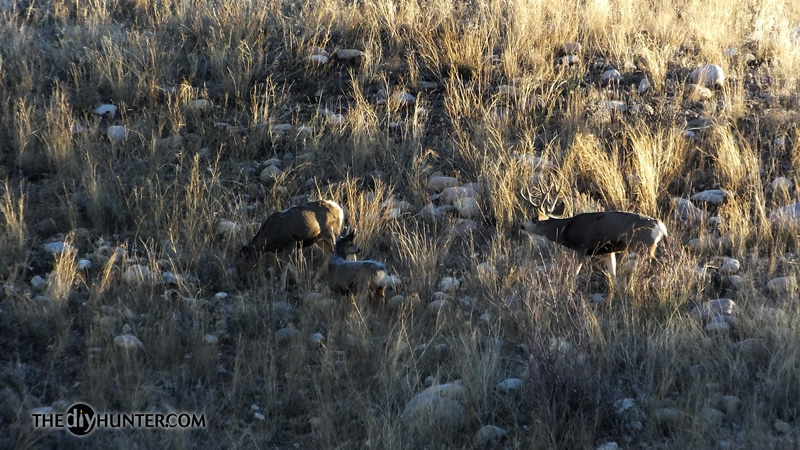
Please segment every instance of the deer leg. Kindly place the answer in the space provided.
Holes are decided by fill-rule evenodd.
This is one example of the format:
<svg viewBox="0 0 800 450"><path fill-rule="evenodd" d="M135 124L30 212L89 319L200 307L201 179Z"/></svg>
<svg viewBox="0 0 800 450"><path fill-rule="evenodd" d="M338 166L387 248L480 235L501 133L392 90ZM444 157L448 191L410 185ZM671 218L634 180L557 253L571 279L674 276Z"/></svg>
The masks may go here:
<svg viewBox="0 0 800 450"><path fill-rule="evenodd" d="M609 254L599 255L603 262L606 268L614 281L616 280L616 264L615 253L607 253Z"/></svg>

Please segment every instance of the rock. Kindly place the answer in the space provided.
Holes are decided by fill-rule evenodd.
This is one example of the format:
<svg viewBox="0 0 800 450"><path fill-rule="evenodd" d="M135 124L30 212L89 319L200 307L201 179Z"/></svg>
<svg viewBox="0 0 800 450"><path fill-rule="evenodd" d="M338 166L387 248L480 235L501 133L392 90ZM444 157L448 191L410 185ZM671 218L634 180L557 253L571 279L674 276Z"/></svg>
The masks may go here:
<svg viewBox="0 0 800 450"><path fill-rule="evenodd" d="M569 43L564 43L562 46L562 52L567 55L573 55L579 53L581 49L581 44L577 42L567 42Z"/></svg>
<svg viewBox="0 0 800 450"><path fill-rule="evenodd" d="M211 104L209 100L205 99L198 99L191 101L187 105L187 109L197 112L207 111L211 109Z"/></svg>
<svg viewBox="0 0 800 450"><path fill-rule="evenodd" d="M741 266L740 262L734 258L724 257L718 257L716 262L720 265L718 270L721 274L728 275L736 274L740 270Z"/></svg>
<svg viewBox="0 0 800 450"><path fill-rule="evenodd" d="M117 125L113 125L108 127L107 131L107 135L109 139L113 142L120 142L126 139L128 135L129 131L126 127Z"/></svg>
<svg viewBox="0 0 800 450"><path fill-rule="evenodd" d="M363 51L355 49L339 49L335 54L336 57L341 60L349 61L364 57L366 55Z"/></svg>
<svg viewBox="0 0 800 450"><path fill-rule="evenodd" d="M47 287L48 283L45 279L38 275L37 275L32 278L30 282L33 288L39 290L43 290Z"/></svg>
<svg viewBox="0 0 800 450"><path fill-rule="evenodd" d="M539 171L551 170L555 168L554 164L545 158L528 153L518 155L517 159L522 163L527 165L530 169L538 172Z"/></svg>
<svg viewBox="0 0 800 450"><path fill-rule="evenodd" d="M462 218L457 221L453 229L455 235L461 237L471 234L479 229L478 223L470 219L466 219Z"/></svg>
<svg viewBox="0 0 800 450"><path fill-rule="evenodd" d="M781 434L788 434L792 432L792 428L791 424L781 420L776 420L774 424L775 431Z"/></svg>
<svg viewBox="0 0 800 450"><path fill-rule="evenodd" d="M437 82L425 81L418 81L416 85L416 89L419 90L435 90L439 88L439 86Z"/></svg>
<svg viewBox="0 0 800 450"><path fill-rule="evenodd" d="M711 407L703 407L700 412L700 418L705 422L713 426L717 426L721 425L725 416L723 412Z"/></svg>
<svg viewBox="0 0 800 450"><path fill-rule="evenodd" d="M726 252L730 250L732 243L729 236L724 236L717 238L710 236L705 236L701 238L694 238L687 242L687 248L696 252L712 251L719 252Z"/></svg>
<svg viewBox="0 0 800 450"><path fill-rule="evenodd" d="M42 246L45 251L54 255L59 255L67 253L77 253L77 248L73 246L62 241L55 241Z"/></svg>
<svg viewBox="0 0 800 450"><path fill-rule="evenodd" d="M454 205L457 200L476 196L476 189L472 186L458 186L454 187L449 187L442 190L439 199L442 204Z"/></svg>
<svg viewBox="0 0 800 450"><path fill-rule="evenodd" d="M692 311L692 315L703 322L707 323L712 321L719 317L733 316L735 309L735 304L732 300L724 298L707 301L704 305L696 307Z"/></svg>
<svg viewBox="0 0 800 450"><path fill-rule="evenodd" d="M282 328L275 332L275 338L278 343L284 343L291 340L296 336L300 334L300 330L299 330L291 326L290 327Z"/></svg>
<svg viewBox="0 0 800 450"><path fill-rule="evenodd" d="M722 189L714 189L712 190L706 190L692 195L690 199L693 201L698 201L708 203L715 205L720 205L733 195L730 191Z"/></svg>
<svg viewBox="0 0 800 450"><path fill-rule="evenodd" d="M698 208L689 200L675 196L671 201L674 208L671 215L674 220L691 227L695 227L699 225L705 217L706 215L704 211Z"/></svg>
<svg viewBox="0 0 800 450"><path fill-rule="evenodd" d="M618 101L601 101L597 106L602 110L606 110L608 111L621 113L627 111L628 107L624 102Z"/></svg>
<svg viewBox="0 0 800 450"><path fill-rule="evenodd" d="M685 89L685 95L689 100L694 102L698 101L702 101L712 99L714 95L712 91L706 87L695 84L688 84Z"/></svg>
<svg viewBox="0 0 800 450"><path fill-rule="evenodd" d="M281 176L282 172L278 167L272 165L264 168L260 173L259 177L262 182L267 183L274 182L277 178Z"/></svg>
<svg viewBox="0 0 800 450"><path fill-rule="evenodd" d="M281 133L286 133L292 131L294 127L289 123L285 123L283 124L279 124L272 126L271 131ZM270 160L272 165L280 164L280 160L276 158Z"/></svg>
<svg viewBox="0 0 800 450"><path fill-rule="evenodd" d="M782 190L787 191L792 188L794 182L784 177L777 177L770 183L770 187L774 190Z"/></svg>
<svg viewBox="0 0 800 450"><path fill-rule="evenodd" d="M217 336L210 334L206 334L203 338L204 343L211 345L215 345L219 342Z"/></svg>
<svg viewBox="0 0 800 450"><path fill-rule="evenodd" d="M705 64L700 66L691 72L689 78L695 84L707 87L714 87L723 85L725 78L724 70L718 65L714 64Z"/></svg>
<svg viewBox="0 0 800 450"><path fill-rule="evenodd" d="M325 340L325 336L321 333L317 332L313 334L310 336L309 341L312 345L322 345Z"/></svg>
<svg viewBox="0 0 800 450"><path fill-rule="evenodd" d="M727 415L731 416L735 416L739 412L741 405L742 401L738 397L730 395L723 396L721 401L721 405Z"/></svg>
<svg viewBox="0 0 800 450"><path fill-rule="evenodd" d="M78 266L78 270L84 271L89 269L92 268L92 261L91 261L87 259L80 259L79 258L77 268Z"/></svg>
<svg viewBox="0 0 800 450"><path fill-rule="evenodd" d="M474 445L478 447L483 447L494 444L506 438L508 433L505 429L492 425L485 425L478 430L475 435L473 441Z"/></svg>
<svg viewBox="0 0 800 450"><path fill-rule="evenodd" d="M45 295L38 295L33 298L33 302L39 304L48 304L53 302L53 298L49 296Z"/></svg>
<svg viewBox="0 0 800 450"><path fill-rule="evenodd" d="M429 223L435 223L439 221L442 216L442 212L432 204L428 204L421 209L418 214L421 219Z"/></svg>
<svg viewBox="0 0 800 450"><path fill-rule="evenodd" d="M102 104L93 110L93 113L99 115L103 116L107 116L112 118L117 117L118 107L112 104Z"/></svg>
<svg viewBox="0 0 800 450"><path fill-rule="evenodd" d="M146 286L152 286L157 284L161 281L159 275L146 266L140 265L131 265L122 275L122 280L128 284L136 284Z"/></svg>
<svg viewBox="0 0 800 450"><path fill-rule="evenodd" d="M776 226L800 226L800 202L794 204L781 207L772 210L768 216L770 221Z"/></svg>
<svg viewBox="0 0 800 450"><path fill-rule="evenodd" d="M443 299L438 299L431 302L428 306L428 310L434 313L439 313L443 311L453 309L453 304L449 300Z"/></svg>
<svg viewBox="0 0 800 450"><path fill-rule="evenodd" d="M407 403L401 416L401 420L408 425L426 434L443 434L450 435L458 431L466 425L467 417L467 412L462 403L465 396L464 388L459 384L449 383L440 385L434 385L417 394Z"/></svg>
<svg viewBox="0 0 800 450"><path fill-rule="evenodd" d="M615 441L612 441L604 443L597 447L597 450L617 450L619 449L619 445Z"/></svg>
<svg viewBox="0 0 800 450"><path fill-rule="evenodd" d="M429 179L428 184L428 189L433 192L440 192L447 188L459 186L460 184L458 180L454 177L440 176L434 176Z"/></svg>
<svg viewBox="0 0 800 450"><path fill-rule="evenodd" d="M576 55L567 55L558 58L554 61L556 66L567 67L571 67L580 65L580 58Z"/></svg>
<svg viewBox="0 0 800 450"><path fill-rule="evenodd" d="M222 219L217 228L217 235L224 235L237 234L242 230L242 226L238 224L228 220Z"/></svg>
<svg viewBox="0 0 800 450"><path fill-rule="evenodd" d="M646 78L642 78L639 83L637 87L637 92L641 95L645 94L647 92L651 89L651 85L650 81Z"/></svg>
<svg viewBox="0 0 800 450"><path fill-rule="evenodd" d="M481 215L480 205L476 199L472 197L465 197L467 198L457 199L454 205L458 211L460 215L465 218L470 218L477 217Z"/></svg>
<svg viewBox="0 0 800 450"><path fill-rule="evenodd" d="M524 381L518 378L509 378L497 384L497 388L504 392L512 392L520 390L524 385Z"/></svg>
<svg viewBox="0 0 800 450"><path fill-rule="evenodd" d="M392 101L396 102L399 106L404 107L410 106L415 104L416 99L413 95L406 92L396 92L391 96Z"/></svg>
<svg viewBox="0 0 800 450"><path fill-rule="evenodd" d="M787 317L786 313L780 309L767 306L760 306L755 312L755 317L757 320L771 322L779 322L785 320Z"/></svg>
<svg viewBox="0 0 800 450"><path fill-rule="evenodd" d="M323 65L328 63L328 57L324 55L319 54L315 54L307 57L307 59L310 63L314 64Z"/></svg>
<svg viewBox="0 0 800 450"><path fill-rule="evenodd" d="M217 300L223 300L229 297L229 294L225 292L217 292L214 297L216 301Z"/></svg>
<svg viewBox="0 0 800 450"><path fill-rule="evenodd" d="M729 315L728 318L716 318L707 324L703 329L710 335L725 335L729 332L731 327L728 321L733 319Z"/></svg>
<svg viewBox="0 0 800 450"><path fill-rule="evenodd" d="M499 95L510 97L514 97L516 94L516 88L512 85L501 85L497 87L497 91Z"/></svg>
<svg viewBox="0 0 800 450"><path fill-rule="evenodd" d="M322 109L319 114L327 118L328 122L334 125L345 125L347 121L346 119L342 114L336 113L327 109Z"/></svg>
<svg viewBox="0 0 800 450"><path fill-rule="evenodd" d="M297 310L295 306L289 303L281 301L275 301L272 306L274 318L278 321L285 322L293 318Z"/></svg>
<svg viewBox="0 0 800 450"><path fill-rule="evenodd" d="M611 69L602 73L601 78L601 84L604 86L614 84L618 84L622 80L622 76L619 71L615 69Z"/></svg>
<svg viewBox="0 0 800 450"><path fill-rule="evenodd" d="M654 411L654 417L656 421L665 426L677 425L681 422L683 418L683 414L681 411L674 408L659 408Z"/></svg>
<svg viewBox="0 0 800 450"><path fill-rule="evenodd" d="M259 412L255 412L254 414L254 418L261 421L263 421L267 418L263 414Z"/></svg>
<svg viewBox="0 0 800 450"><path fill-rule="evenodd" d="M460 282L457 278L451 277L445 277L439 282L438 289L441 291L452 291L457 290L460 286Z"/></svg>
<svg viewBox="0 0 800 450"><path fill-rule="evenodd" d="M125 334L114 337L114 345L118 347L122 348L126 350L132 350L143 349L143 343L135 336L131 334Z"/></svg>
<svg viewBox="0 0 800 450"><path fill-rule="evenodd" d="M785 276L772 279L767 284L767 289L774 295L778 297L787 297L793 295L797 287L797 279L793 276Z"/></svg>

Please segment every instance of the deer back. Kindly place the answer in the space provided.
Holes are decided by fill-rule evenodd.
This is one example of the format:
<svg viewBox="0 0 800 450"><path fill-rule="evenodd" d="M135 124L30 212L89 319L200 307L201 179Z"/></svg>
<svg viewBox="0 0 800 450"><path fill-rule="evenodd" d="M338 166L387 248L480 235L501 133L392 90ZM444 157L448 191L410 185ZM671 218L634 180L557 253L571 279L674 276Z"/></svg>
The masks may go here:
<svg viewBox="0 0 800 450"><path fill-rule="evenodd" d="M561 244L587 254L599 254L643 249L655 245L663 235L663 225L658 220L639 214L621 211L603 212L580 214L568 219L568 223L555 241Z"/></svg>

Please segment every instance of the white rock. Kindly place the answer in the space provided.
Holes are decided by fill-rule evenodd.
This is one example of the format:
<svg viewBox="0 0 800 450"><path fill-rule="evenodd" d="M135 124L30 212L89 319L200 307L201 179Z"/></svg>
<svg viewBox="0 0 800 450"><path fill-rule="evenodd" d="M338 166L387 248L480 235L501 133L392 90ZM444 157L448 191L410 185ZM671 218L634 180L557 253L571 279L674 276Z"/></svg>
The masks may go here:
<svg viewBox="0 0 800 450"><path fill-rule="evenodd" d="M110 104L103 104L93 110L93 113L99 115L106 115L110 117L116 117L118 109L118 107L114 105Z"/></svg>
<svg viewBox="0 0 800 450"><path fill-rule="evenodd" d="M725 80L725 75L723 70L719 65L713 64L704 64L692 71L690 75L690 80L694 83L703 86L708 87L721 86Z"/></svg>
<svg viewBox="0 0 800 450"><path fill-rule="evenodd" d="M565 54L569 55L579 53L581 49L581 44L577 42L567 42L562 45L562 52Z"/></svg>
<svg viewBox="0 0 800 450"><path fill-rule="evenodd" d="M733 195L730 191L722 189L714 189L712 190L707 190L699 192L691 196L691 201L697 201L709 203L716 205L720 205L725 201Z"/></svg>
<svg viewBox="0 0 800 450"><path fill-rule="evenodd" d="M108 126L107 134L108 138L113 142L120 142L126 139L129 132L127 128L123 126L116 125Z"/></svg>
<svg viewBox="0 0 800 450"><path fill-rule="evenodd" d="M731 316L735 313L735 304L731 299L721 298L706 302L705 304L697 307L692 310L692 315L696 318L704 322L709 322L718 317Z"/></svg>
<svg viewBox="0 0 800 450"><path fill-rule="evenodd" d="M48 283L45 279L38 275L35 275L31 280L31 284L35 289L40 290L44 290L47 286Z"/></svg>
<svg viewBox="0 0 800 450"><path fill-rule="evenodd" d="M473 441L476 446L482 448L502 440L506 437L508 433L505 429L492 425L485 425L478 430L475 435Z"/></svg>
<svg viewBox="0 0 800 450"><path fill-rule="evenodd" d="M288 123L283 123L285 124L279 124L275 125L271 128L273 132L289 132L293 130L293 125Z"/></svg>
<svg viewBox="0 0 800 450"><path fill-rule="evenodd" d="M255 412L254 414L254 418L261 421L263 421L267 418L263 414L259 412Z"/></svg>
<svg viewBox="0 0 800 450"><path fill-rule="evenodd" d="M327 118L328 122L334 125L345 125L347 121L344 115L325 109L320 111L320 113Z"/></svg>
<svg viewBox="0 0 800 450"><path fill-rule="evenodd" d="M143 349L143 343L135 336L131 334L125 334L114 337L114 342L115 346L128 350Z"/></svg>
<svg viewBox="0 0 800 450"><path fill-rule="evenodd" d="M619 445L615 441L612 441L604 443L597 447L597 450L615 450L619 449Z"/></svg>
<svg viewBox="0 0 800 450"><path fill-rule="evenodd" d="M229 294L225 292L217 292L215 295L215 299L219 300L223 300L230 296L229 295Z"/></svg>
<svg viewBox="0 0 800 450"><path fill-rule="evenodd" d="M457 290L460 286L460 282L457 278L451 277L445 277L439 282L438 289L441 291L452 291Z"/></svg>
<svg viewBox="0 0 800 450"><path fill-rule="evenodd" d="M211 104L209 100L205 99L198 99L188 102L187 106L190 110L199 111L206 111L211 108Z"/></svg>
<svg viewBox="0 0 800 450"><path fill-rule="evenodd" d="M323 344L325 340L325 336L321 333L317 332L313 334L312 334L310 338L310 343L313 345L319 345Z"/></svg>
<svg viewBox="0 0 800 450"><path fill-rule="evenodd" d="M222 235L235 234L241 231L242 226L238 224L228 220L220 220L217 230L217 234Z"/></svg>
<svg viewBox="0 0 800 450"><path fill-rule="evenodd" d="M440 192L447 188L459 186L460 184L458 180L454 177L440 176L434 176L429 179L428 184L428 189L433 192Z"/></svg>
<svg viewBox="0 0 800 450"><path fill-rule="evenodd" d="M260 173L259 177L262 182L266 183L275 181L282 173L281 169L273 165L264 168Z"/></svg>
<svg viewBox="0 0 800 450"><path fill-rule="evenodd" d="M420 218L429 223L434 223L439 221L442 216L442 212L438 209L432 204L428 204L421 209L418 214Z"/></svg>
<svg viewBox="0 0 800 450"><path fill-rule="evenodd" d="M514 86L510 85L501 85L497 87L497 90L498 94L505 96L514 97L516 94L516 89Z"/></svg>
<svg viewBox="0 0 800 450"><path fill-rule="evenodd" d="M714 96L713 92L708 88L700 85L694 84L688 84L685 89L685 94L690 101L700 101L712 99Z"/></svg>
<svg viewBox="0 0 800 450"><path fill-rule="evenodd" d="M67 244L62 241L57 241L46 244L42 248L47 252L56 255L73 252L77 252L77 248L69 244Z"/></svg>
<svg viewBox="0 0 800 450"><path fill-rule="evenodd" d="M503 392L509 392L516 391L522 388L524 384L523 380L516 378L509 378L501 382L496 386Z"/></svg>
<svg viewBox="0 0 800 450"><path fill-rule="evenodd" d="M741 266L740 262L734 258L724 257L718 257L717 260L719 264L719 272L726 275L736 274L740 270Z"/></svg>
<svg viewBox="0 0 800 450"><path fill-rule="evenodd" d="M602 73L601 78L601 84L606 85L613 83L617 83L622 80L622 76L619 71L615 69L611 69Z"/></svg>
<svg viewBox="0 0 800 450"><path fill-rule="evenodd" d="M402 421L427 433L439 433L452 434L465 426L467 418L466 410L462 403L465 395L463 386L453 383L439 385L434 385L417 394L407 403L401 416Z"/></svg>
<svg viewBox="0 0 800 450"><path fill-rule="evenodd" d="M92 263L91 260L85 259L79 259L77 268L82 271L90 269L92 267Z"/></svg>
<svg viewBox="0 0 800 450"><path fill-rule="evenodd" d="M800 202L794 204L781 207L774 209L770 212L768 217L773 224L777 226L796 226L800 225Z"/></svg>
<svg viewBox="0 0 800 450"><path fill-rule="evenodd" d="M392 96L392 100L401 106L410 106L414 104L416 100L414 96L406 92L395 92Z"/></svg>
<svg viewBox="0 0 800 450"><path fill-rule="evenodd" d="M213 345L217 344L218 342L218 337L214 335L210 334L206 334L203 338L203 340L206 344Z"/></svg>
<svg viewBox="0 0 800 450"><path fill-rule="evenodd" d="M797 279L793 276L785 276L783 277L778 277L771 280L767 283L767 287L770 292L779 297L792 295L797 290Z"/></svg>
<svg viewBox="0 0 800 450"><path fill-rule="evenodd" d="M154 272L146 266L140 265L132 265L122 274L122 279L125 283L132 284L137 284L147 286L151 286L156 284L160 281L158 274Z"/></svg>
<svg viewBox="0 0 800 450"><path fill-rule="evenodd" d="M338 59L345 60L350 60L361 57L365 56L365 53L363 51L355 49L339 49L335 54Z"/></svg>
<svg viewBox="0 0 800 450"><path fill-rule="evenodd" d="M162 283L166 285L174 285L179 284L180 280L178 276L173 273L169 271L166 271L162 272Z"/></svg>
<svg viewBox="0 0 800 450"><path fill-rule="evenodd" d="M472 218L480 216L481 212L480 206L478 202L475 198L471 197L465 197L467 198L458 199L454 204L459 213L461 217L468 218Z"/></svg>
<svg viewBox="0 0 800 450"><path fill-rule="evenodd" d="M318 55L317 54L313 55L307 56L310 63L316 64L323 65L328 63L328 57L324 55Z"/></svg>
<svg viewBox="0 0 800 450"><path fill-rule="evenodd" d="M793 185L792 181L784 177L777 177L769 184L773 190L787 190L791 189Z"/></svg>
<svg viewBox="0 0 800 450"><path fill-rule="evenodd" d="M442 190L439 198L441 203L447 205L455 205L457 200L476 196L476 189L472 186L468 186L464 185L464 186L449 187Z"/></svg>
<svg viewBox="0 0 800 450"><path fill-rule="evenodd" d="M645 94L645 93L651 89L651 85L650 81L646 78L642 78L637 87L637 92L641 95Z"/></svg>
<svg viewBox="0 0 800 450"><path fill-rule="evenodd" d="M706 213L702 210L696 207L690 200L678 197L674 197L671 201L674 207L672 214L672 218L677 221L682 222L690 226L696 226L700 224L702 220L706 217Z"/></svg>
<svg viewBox="0 0 800 450"><path fill-rule="evenodd" d="M598 107L601 109L619 113L627 111L628 107L624 102L618 101L603 101L598 104Z"/></svg>

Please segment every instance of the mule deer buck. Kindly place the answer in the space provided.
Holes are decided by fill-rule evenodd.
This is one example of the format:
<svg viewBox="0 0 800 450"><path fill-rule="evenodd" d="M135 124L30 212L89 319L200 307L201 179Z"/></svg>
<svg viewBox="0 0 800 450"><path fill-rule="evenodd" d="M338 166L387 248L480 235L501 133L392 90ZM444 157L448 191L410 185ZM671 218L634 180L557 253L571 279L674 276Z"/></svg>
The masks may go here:
<svg viewBox="0 0 800 450"><path fill-rule="evenodd" d="M665 226L660 220L639 214L625 211L615 211L584 213L565 218L561 217L565 206L563 202L558 204L560 185L551 185L545 193L538 185L535 194L531 194L530 187L521 193L521 197L535 208L537 217L523 224L522 228L527 232L545 237L551 241L573 250L581 257L590 257L597 256L602 259L613 280L616 280L616 261L615 254L631 250L637 251L646 250L650 257L654 258L658 243L669 234ZM576 272L576 276L582 266L581 262Z"/></svg>
<svg viewBox="0 0 800 450"><path fill-rule="evenodd" d="M261 255L268 252L278 255L286 256L294 249L307 247L315 244L332 253L334 252L336 239L340 234L344 223L344 211L336 202L328 200L320 200L295 206L273 214L266 219L252 239L240 249L237 270L241 276L255 267ZM300 279L297 271L289 260L283 261L284 268L281 279L282 290L286 288L287 276L290 269L295 280Z"/></svg>
<svg viewBox="0 0 800 450"><path fill-rule="evenodd" d="M348 261L347 256L358 254L360 250L354 242L355 230L337 239L335 250L328 265L329 288L339 294L357 294L363 292L369 292L371 296L385 297L385 289L392 281L384 264L374 260Z"/></svg>

